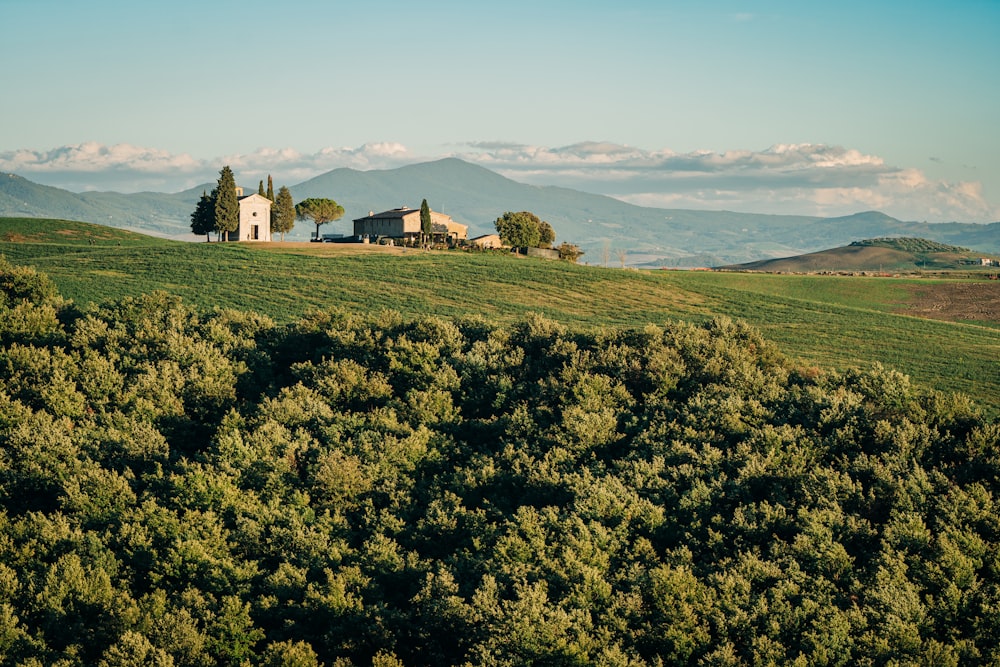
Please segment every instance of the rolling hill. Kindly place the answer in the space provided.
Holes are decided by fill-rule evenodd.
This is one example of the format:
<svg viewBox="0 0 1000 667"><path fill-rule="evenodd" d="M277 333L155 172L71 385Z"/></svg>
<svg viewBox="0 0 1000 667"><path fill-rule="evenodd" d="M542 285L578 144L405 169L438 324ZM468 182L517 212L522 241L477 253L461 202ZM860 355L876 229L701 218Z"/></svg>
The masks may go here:
<svg viewBox="0 0 1000 667"><path fill-rule="evenodd" d="M739 270L794 273L837 272L904 272L967 269L980 265L980 260L985 255L969 249L919 238L893 237L857 241L845 246L797 256L765 260L723 267L729 270Z"/></svg>
<svg viewBox="0 0 1000 667"><path fill-rule="evenodd" d="M5 665L299 665L745 665L998 665L1000 451L998 331L987 326L926 320L885 311L915 279L607 269L486 252L423 252L368 244L180 243L82 223L0 218L0 256L0 661ZM915 371L912 379L877 362ZM927 390L959 388L966 397Z"/></svg>
<svg viewBox="0 0 1000 667"><path fill-rule="evenodd" d="M74 193L54 187L41 185L13 174L0 174L0 215L13 217L56 218L96 223L161 236L176 236L189 232L190 214L202 191L202 187L175 194L145 192L130 194L110 192L94 192Z"/></svg>
<svg viewBox="0 0 1000 667"><path fill-rule="evenodd" d="M879 362L907 373L917 382L943 390L962 391L999 414L997 316L981 321L931 321L914 309L930 283L969 284L974 281L775 275L698 271L625 271L487 253L457 252L403 252L388 254L383 246L324 244L181 243L90 225L60 221L0 218L0 255L15 264L34 266L54 280L62 295L80 304L109 302L163 289L202 309L225 308L257 312L286 323L314 312L335 309L344 313L398 312L403 316L472 317L510 323L537 312L576 330L642 329L646 324L678 319L697 323L721 315L750 322L800 363L830 368L856 368Z"/></svg>
<svg viewBox="0 0 1000 667"><path fill-rule="evenodd" d="M415 207L425 197L432 207L470 226L470 235L491 232L494 220L505 211L530 210L554 225L558 241L577 243L587 252L582 261L594 264L608 263L621 251L627 251L627 264L639 266L716 266L804 254L866 238L889 236L921 237L972 248L981 253L1000 253L1000 223L988 224L903 222L876 211L835 218L639 207L610 197L557 187L542 187L519 183L484 168L452 158L386 170L337 169L290 187L296 202L309 197L334 197L346 210L343 220L327 225L329 232L351 232L350 221L373 210L384 210L404 205ZM0 216L47 217L87 221L160 235L189 239L189 217L203 189L211 189L211 183L175 194L90 192L78 194L37 184L13 174L0 175ZM300 223L288 239L306 241L312 226Z"/></svg>

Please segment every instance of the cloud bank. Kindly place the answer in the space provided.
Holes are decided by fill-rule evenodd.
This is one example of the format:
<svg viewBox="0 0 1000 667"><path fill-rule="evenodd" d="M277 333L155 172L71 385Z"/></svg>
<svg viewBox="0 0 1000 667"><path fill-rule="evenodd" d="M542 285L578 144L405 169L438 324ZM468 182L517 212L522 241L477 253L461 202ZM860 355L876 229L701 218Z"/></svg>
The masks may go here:
<svg viewBox="0 0 1000 667"><path fill-rule="evenodd" d="M494 142L471 143L462 157L519 181L536 184L559 185L613 196L639 205L672 208L719 209L764 213L788 213L824 216L844 215L866 210L879 210L904 220L992 222L1000 219L1000 210L984 198L981 183L932 181L920 170L887 165L882 158L853 149L819 144L776 145L762 151L691 152L651 151L609 143L588 142L556 148Z"/></svg>
<svg viewBox="0 0 1000 667"><path fill-rule="evenodd" d="M386 142L365 144L356 148L325 148L311 155L291 149L260 148L251 153L227 155L211 159L196 159L187 154L174 155L164 151L121 144L109 146L91 142L56 148L48 151L20 150L0 153L0 172L14 173L37 182L75 191L111 190L121 192L155 191L176 192L215 181L222 166L227 164L233 169L239 183L250 186L272 174L276 184L293 185L336 168L347 167L362 170L393 168L418 161L403 144Z"/></svg>
<svg viewBox="0 0 1000 667"><path fill-rule="evenodd" d="M765 150L697 151L682 154L667 150L652 151L606 142L585 142L563 147L548 147L502 142L472 142L430 155L416 155L401 143L379 142L352 148L326 148L311 154L289 149L260 148L251 153L228 155L208 160L125 144L109 146L89 142L45 151L21 150L0 153L0 171L15 173L38 182L73 190L160 191L174 192L214 181L222 164L231 165L240 183L251 187L270 173L277 184L293 185L336 168L347 167L360 170L387 169L442 157L457 157L488 168L517 181L539 185L557 185L611 196L643 206L834 216L875 209L904 220L993 222L1000 219L1000 209L986 200L980 183L931 180L921 170L888 165L882 158L855 149L819 144L775 145Z"/></svg>

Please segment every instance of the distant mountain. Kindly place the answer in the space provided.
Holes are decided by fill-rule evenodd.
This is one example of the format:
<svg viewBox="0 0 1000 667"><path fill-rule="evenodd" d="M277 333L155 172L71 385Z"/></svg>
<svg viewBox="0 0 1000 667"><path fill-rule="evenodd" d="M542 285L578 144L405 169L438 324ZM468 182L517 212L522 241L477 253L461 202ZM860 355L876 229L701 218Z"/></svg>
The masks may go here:
<svg viewBox="0 0 1000 667"><path fill-rule="evenodd" d="M325 226L324 232L351 232L351 219L404 205L416 208L425 197L432 208L470 226L470 235L492 232L494 220L506 211L530 210L554 226L558 241L579 244L587 253L581 261L599 263L626 249L629 264L648 266L711 266L798 255L847 244L858 239L886 236L920 237L1000 254L1000 224L945 223L941 224L903 222L876 211L835 218L638 207L610 197L558 187L541 187L516 182L482 167L452 158L387 170L360 171L340 168L290 187L296 202L309 197L332 197L346 209L343 219ZM15 175L0 175L0 216L53 217L94 222L170 236L186 235L189 230L189 217L202 191L212 187L211 183L176 194L73 193L33 183ZM288 239L306 240L313 226L299 223Z"/></svg>
<svg viewBox="0 0 1000 667"><path fill-rule="evenodd" d="M754 239L746 243L741 232L732 233L730 229L782 227L791 229L814 218L648 208L632 205L613 198L559 187L546 187L521 184L484 168L452 158L392 170L359 172L351 169L337 169L290 188L296 200L308 197L333 196L346 210L345 221L377 211L405 205L416 208L425 197L434 210L441 211L470 226L470 235L492 232L494 220L506 211L530 210L549 223L556 229L557 242L566 241L577 244L587 251L583 261L600 262L603 250L628 249L633 263L657 260L684 263L686 258L701 253L714 257L735 256L749 258L768 256L799 248L771 238ZM349 230L349 222L343 222L341 231Z"/></svg>
<svg viewBox="0 0 1000 667"><path fill-rule="evenodd" d="M0 215L7 217L53 218L96 223L164 236L180 235L190 232L190 215L201 193L202 188L175 194L150 193L123 194L111 192L98 192L72 193L58 188L37 184L14 174L0 174Z"/></svg>
<svg viewBox="0 0 1000 667"><path fill-rule="evenodd" d="M757 261L720 268L732 270L797 273L834 272L908 272L926 270L951 270L981 266L980 260L984 258L984 253L977 253L968 248L960 247L920 238L892 237L857 241L845 246L797 256ZM987 257L993 261L997 261L996 257Z"/></svg>

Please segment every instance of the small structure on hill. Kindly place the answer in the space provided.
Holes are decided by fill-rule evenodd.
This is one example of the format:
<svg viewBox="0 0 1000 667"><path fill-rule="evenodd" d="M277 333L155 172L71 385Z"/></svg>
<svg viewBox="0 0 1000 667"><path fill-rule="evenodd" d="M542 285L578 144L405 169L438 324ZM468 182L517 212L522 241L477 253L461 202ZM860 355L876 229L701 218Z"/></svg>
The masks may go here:
<svg viewBox="0 0 1000 667"><path fill-rule="evenodd" d="M529 257L552 260L556 260L560 259L560 251L556 249L525 247L518 250Z"/></svg>
<svg viewBox="0 0 1000 667"><path fill-rule="evenodd" d="M355 237L375 239L384 238L399 239L408 244L418 241L421 235L420 210L404 206L379 213L369 212L368 216L353 220ZM449 216L442 213L431 211L432 232L433 242L454 245L467 239L468 226L454 221Z"/></svg>
<svg viewBox="0 0 1000 667"><path fill-rule="evenodd" d="M469 240L469 245L475 247L483 249L498 249L503 247L499 234L486 234L484 235L478 236Z"/></svg>
<svg viewBox="0 0 1000 667"><path fill-rule="evenodd" d="M229 232L225 240L230 241L243 241L266 242L272 241L270 217L272 203L269 199L256 193L247 196L243 196L243 188L236 187L239 206L239 226L236 230Z"/></svg>

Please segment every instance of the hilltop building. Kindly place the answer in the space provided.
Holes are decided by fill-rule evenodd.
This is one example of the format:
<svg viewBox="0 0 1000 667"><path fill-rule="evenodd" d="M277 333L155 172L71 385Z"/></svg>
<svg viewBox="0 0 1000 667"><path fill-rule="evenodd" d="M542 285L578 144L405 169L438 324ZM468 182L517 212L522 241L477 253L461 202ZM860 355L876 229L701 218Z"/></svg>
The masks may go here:
<svg viewBox="0 0 1000 667"><path fill-rule="evenodd" d="M353 220L354 234L357 237L401 239L404 243L412 243L419 240L421 232L420 210L405 206L380 213L369 212L368 216ZM449 216L442 213L431 211L432 226L434 242L454 245L467 239L468 226L453 221Z"/></svg>
<svg viewBox="0 0 1000 667"><path fill-rule="evenodd" d="M272 238L270 225L271 201L256 193L247 196L243 195L243 188L236 187L239 206L239 226L237 230L230 232L224 240L235 241L270 242Z"/></svg>
<svg viewBox="0 0 1000 667"><path fill-rule="evenodd" d="M469 240L469 245L475 247L486 249L499 249L503 247L499 234L485 234Z"/></svg>

